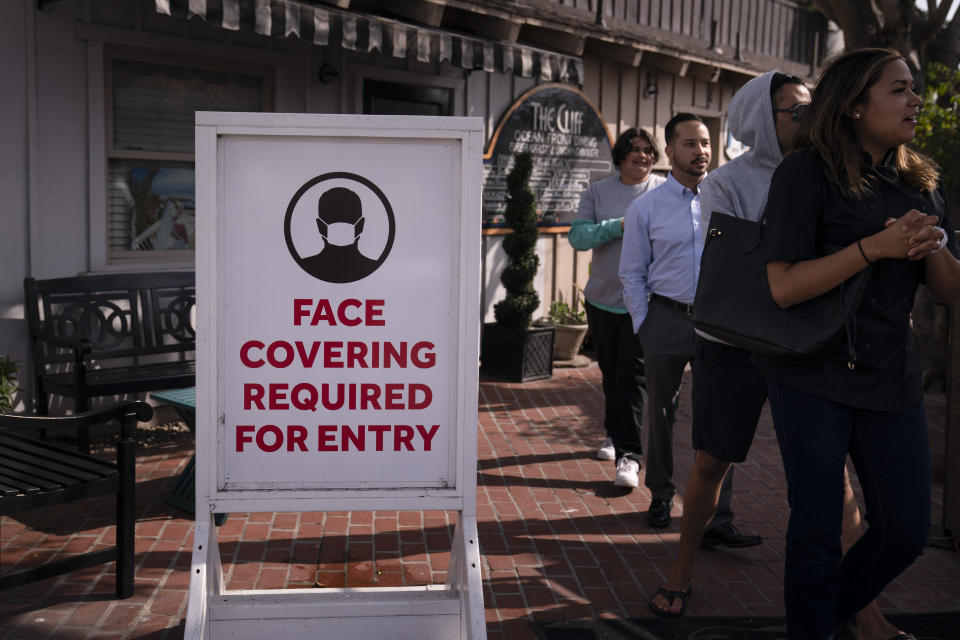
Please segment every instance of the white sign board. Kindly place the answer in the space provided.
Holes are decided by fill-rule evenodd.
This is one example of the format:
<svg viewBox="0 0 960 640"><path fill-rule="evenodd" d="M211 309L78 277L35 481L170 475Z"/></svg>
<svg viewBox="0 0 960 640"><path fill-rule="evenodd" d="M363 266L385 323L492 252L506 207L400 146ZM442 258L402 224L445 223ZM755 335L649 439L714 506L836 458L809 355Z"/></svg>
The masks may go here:
<svg viewBox="0 0 960 640"><path fill-rule="evenodd" d="M196 135L198 356L196 489L198 528L194 563L215 563L216 533L208 529L211 512L404 509L461 511L460 548L452 551L458 562L476 551L475 515L482 123L476 118L282 114L198 113ZM207 594L222 592L222 578L194 579ZM473 580L469 571L451 566L450 575ZM195 612L191 624L206 628L208 617ZM230 617L237 628L258 626ZM267 629L282 628L268 615ZM247 602L234 611L250 612Z"/></svg>
<svg viewBox="0 0 960 640"><path fill-rule="evenodd" d="M223 246L225 317L220 358L224 390L221 432L223 463L217 482L222 489L297 488L449 487L455 484L457 369L456 319L459 294L455 257L459 242L460 146L447 141L416 143L379 138L324 141L324 162L316 162L317 142L307 139L254 140L227 136L222 142L225 180ZM276 179L261 180L265 164L279 169ZM428 179L430 188L419 187L411 178ZM336 167L349 167L353 171L326 171Z"/></svg>
<svg viewBox="0 0 960 640"><path fill-rule="evenodd" d="M370 500L388 496L394 509L399 488L435 496L439 503L421 508L461 508L449 499L462 497L462 475L463 428L472 441L476 422L476 357L478 302L480 154L474 152L482 137L478 121L449 118L235 114L198 114L198 157L217 160L208 179L218 186L211 194L198 193L198 208L216 212L215 218L199 213L198 285L201 343L209 351L211 367L198 379L198 423L203 412L217 433L207 432L215 454L197 468L209 478L210 498L220 511L259 510L263 494L293 500L333 500L359 490Z"/></svg>

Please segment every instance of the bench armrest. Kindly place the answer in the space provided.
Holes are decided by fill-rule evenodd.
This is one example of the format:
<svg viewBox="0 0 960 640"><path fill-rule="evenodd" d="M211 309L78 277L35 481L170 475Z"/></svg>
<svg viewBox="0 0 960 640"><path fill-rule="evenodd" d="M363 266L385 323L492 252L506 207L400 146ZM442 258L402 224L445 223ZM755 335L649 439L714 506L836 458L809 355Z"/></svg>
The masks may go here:
<svg viewBox="0 0 960 640"><path fill-rule="evenodd" d="M39 322L35 326L32 332L34 340L42 342L48 345L72 350L76 352L89 352L91 347L89 341L83 338L75 337L66 338L58 336L47 330L47 326L45 322Z"/></svg>
<svg viewBox="0 0 960 640"><path fill-rule="evenodd" d="M122 419L127 416L135 416L137 422L144 422L150 420L153 415L153 410L150 405L142 401L126 401L72 416L44 416L0 414L0 428L13 429L53 429L86 427L103 423L113 419Z"/></svg>

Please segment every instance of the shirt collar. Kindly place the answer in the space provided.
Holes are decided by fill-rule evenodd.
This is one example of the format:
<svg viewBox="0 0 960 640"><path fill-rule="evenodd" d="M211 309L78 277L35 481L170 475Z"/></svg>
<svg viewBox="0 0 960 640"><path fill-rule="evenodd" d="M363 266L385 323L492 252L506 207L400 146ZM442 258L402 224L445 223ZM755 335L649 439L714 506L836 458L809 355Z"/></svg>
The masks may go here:
<svg viewBox="0 0 960 640"><path fill-rule="evenodd" d="M872 172L881 178L891 183L896 183L899 177L899 173L895 163L896 153L896 148L887 152L879 165L871 167Z"/></svg>
<svg viewBox="0 0 960 640"><path fill-rule="evenodd" d="M861 156L864 162L868 172L890 183L896 183L899 178L899 173L895 164L896 148L888 151L884 156L881 162L877 165L872 165L872 157L865 151L861 151Z"/></svg>
<svg viewBox="0 0 960 640"><path fill-rule="evenodd" d="M672 170L668 174L666 181L663 186L673 195L679 198L684 197L690 197L699 195L677 181L673 175Z"/></svg>
<svg viewBox="0 0 960 640"><path fill-rule="evenodd" d="M886 153L878 166L893 166L894 161L897 149L893 148ZM861 151L861 156L866 166L870 168L874 168L872 157L867 151Z"/></svg>

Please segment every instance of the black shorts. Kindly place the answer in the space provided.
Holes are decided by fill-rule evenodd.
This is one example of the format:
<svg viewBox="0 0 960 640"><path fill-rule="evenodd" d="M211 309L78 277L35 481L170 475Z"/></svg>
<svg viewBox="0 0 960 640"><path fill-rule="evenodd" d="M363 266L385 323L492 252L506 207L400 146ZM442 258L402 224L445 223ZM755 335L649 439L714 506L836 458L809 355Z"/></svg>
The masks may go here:
<svg viewBox="0 0 960 640"><path fill-rule="evenodd" d="M703 450L719 460L736 463L744 461L751 445L763 405L767 397L767 378L755 368L751 361L751 354L741 349L705 339L698 335L695 341L695 372L692 390L693 420L692 435L694 450Z"/></svg>

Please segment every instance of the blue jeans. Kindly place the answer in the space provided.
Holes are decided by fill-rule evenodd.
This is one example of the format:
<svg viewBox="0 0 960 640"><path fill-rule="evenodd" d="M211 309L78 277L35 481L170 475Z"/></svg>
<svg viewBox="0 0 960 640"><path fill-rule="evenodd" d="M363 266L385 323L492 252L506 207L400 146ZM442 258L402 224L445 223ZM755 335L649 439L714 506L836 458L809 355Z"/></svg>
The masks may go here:
<svg viewBox="0 0 960 640"><path fill-rule="evenodd" d="M785 600L789 639L832 639L836 624L844 622L877 597L883 589L922 553L930 526L930 455L924 406L920 403L895 412L861 409L842 405L770 380L768 386L772 414L788 482L788 498L791 509L786 539ZM841 549L843 467L849 452L865 495L867 531L843 556Z"/></svg>

